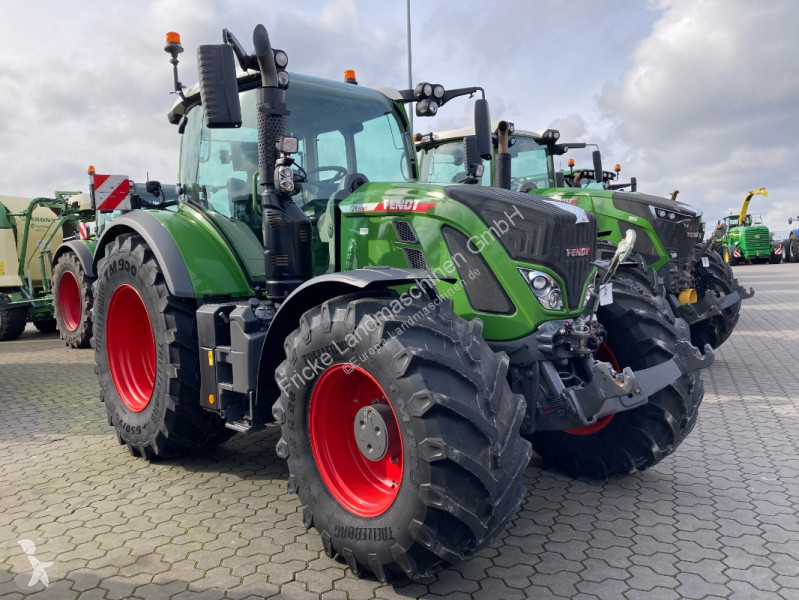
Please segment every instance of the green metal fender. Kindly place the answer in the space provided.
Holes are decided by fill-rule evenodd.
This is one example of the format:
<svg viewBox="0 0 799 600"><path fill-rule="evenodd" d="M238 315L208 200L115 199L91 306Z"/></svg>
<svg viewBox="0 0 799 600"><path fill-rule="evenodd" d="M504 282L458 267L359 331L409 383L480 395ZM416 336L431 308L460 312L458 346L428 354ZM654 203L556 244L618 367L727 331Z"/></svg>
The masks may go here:
<svg viewBox="0 0 799 600"><path fill-rule="evenodd" d="M282 303L269 328L260 357L257 392L255 421L261 423L273 420L269 412L280 391L274 377L275 370L285 357L283 343L287 336L298 327L300 318L307 310L320 305L325 301L342 295L365 291L387 290L397 286L404 286L416 284L423 286L425 281L429 281L431 272L419 269L403 269L392 267L368 267L345 272L335 272L313 278L300 286ZM455 281L447 278L442 281Z"/></svg>
<svg viewBox="0 0 799 600"><path fill-rule="evenodd" d="M93 257L97 244L97 240L92 239L90 240L74 239L63 243L58 247L53 257L52 264L54 265L62 255L70 252L76 255L86 275L90 277L96 277L93 261Z"/></svg>
<svg viewBox="0 0 799 600"><path fill-rule="evenodd" d="M249 280L245 264L252 264L256 258L263 262L262 249L258 251L259 257L252 256L260 246L251 244L240 250L248 256L239 256L234 252L232 243L204 212L182 202L176 212L160 210L135 210L117 217L104 232L98 242L93 264L93 272L96 272L97 262L104 254L106 246L119 235L132 232L141 236L152 250L164 275L167 286L171 294L178 297L204 298L209 297L250 297L256 295L255 282Z"/></svg>

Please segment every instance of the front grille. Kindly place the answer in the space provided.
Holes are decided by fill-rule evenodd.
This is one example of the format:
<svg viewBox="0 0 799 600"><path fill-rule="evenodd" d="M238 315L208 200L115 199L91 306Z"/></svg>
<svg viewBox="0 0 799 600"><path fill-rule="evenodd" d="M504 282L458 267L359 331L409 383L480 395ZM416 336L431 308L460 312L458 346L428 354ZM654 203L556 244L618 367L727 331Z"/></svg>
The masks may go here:
<svg viewBox="0 0 799 600"><path fill-rule="evenodd" d="M771 249L770 236L769 230L765 227L757 226L752 226L744 230L744 238L745 246L748 251L763 252L770 252Z"/></svg>
<svg viewBox="0 0 799 600"><path fill-rule="evenodd" d="M511 314L515 311L515 307L505 291L486 262L480 254L469 248L468 238L461 232L449 226L444 226L441 231L459 276L460 282L464 289L470 305L477 311L488 313Z"/></svg>
<svg viewBox="0 0 799 600"><path fill-rule="evenodd" d="M569 309L576 310L581 302L583 289L591 271L595 254L597 231L595 217L579 208L551 201L539 196L505 190L464 186L447 187L447 196L466 205L480 217L489 229L483 242L492 243L498 240L513 259L530 264L547 267L559 274L566 284L565 291ZM575 253L576 248L582 251Z"/></svg>
<svg viewBox="0 0 799 600"><path fill-rule="evenodd" d="M408 264L411 268L429 270L429 267L423 252L421 250L413 248L403 248Z"/></svg>
<svg viewBox="0 0 799 600"><path fill-rule="evenodd" d="M695 218L682 223L675 223L659 219L653 218L653 226L657 234L670 256L674 252L680 257L691 256L695 245L697 243L699 232L702 226L700 218Z"/></svg>

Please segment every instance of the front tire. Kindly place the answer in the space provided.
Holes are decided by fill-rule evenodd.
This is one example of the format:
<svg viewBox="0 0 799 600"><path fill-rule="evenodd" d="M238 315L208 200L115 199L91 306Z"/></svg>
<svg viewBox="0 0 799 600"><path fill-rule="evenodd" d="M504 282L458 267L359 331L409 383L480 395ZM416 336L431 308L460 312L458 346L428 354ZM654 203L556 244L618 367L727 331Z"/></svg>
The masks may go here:
<svg viewBox="0 0 799 600"><path fill-rule="evenodd" d="M650 396L647 404L635 409L614 414L590 426L568 431L545 431L532 434L533 449L549 464L564 470L573 476L601 479L642 471L653 466L674 451L695 426L698 408L704 393L702 382L697 372L680 377L670 385ZM629 280L614 278L613 283L613 303L600 307L596 315L607 331L607 340L597 353L597 359L609 362L618 371L627 366L639 370L665 362L674 356L680 331L673 317L661 310L647 288Z"/></svg>
<svg viewBox="0 0 799 600"><path fill-rule="evenodd" d="M708 267L704 267L699 259L694 265L694 275L696 280L698 293L701 298L708 291L727 294L732 293L738 286L731 268L718 253L708 249L705 255L709 263ZM709 344L715 349L727 340L733 331L739 319L741 306L741 300L722 310L721 315L715 316L695 324L691 328L691 335L692 343L699 348L703 348L705 344Z"/></svg>
<svg viewBox="0 0 799 600"><path fill-rule="evenodd" d="M199 368L195 305L193 300L175 297L170 294L160 267L146 242L138 235L123 235L110 243L98 265L94 310L95 355L101 391L111 425L115 428L119 442L127 445L131 453L149 460L194 452L228 439L233 432L225 428L221 418L199 406Z"/></svg>
<svg viewBox="0 0 799 600"><path fill-rule="evenodd" d="M287 337L284 347L288 356L275 373L283 393L272 409L282 433L276 452L287 459L290 475L287 488L300 496L305 526L317 528L328 556L340 555L358 577L369 570L382 582L402 574L413 579L430 575L436 567L466 559L495 538L503 529L524 494L521 479L531 455L530 446L519 434L525 408L524 398L512 394L506 379L508 356L494 353L482 338L480 321L468 323L453 313L449 301L436 308L418 301L404 307L393 293L376 297L348 296L332 299L304 314L297 330ZM367 448L381 438L371 419L386 433L376 461Z"/></svg>
<svg viewBox="0 0 799 600"><path fill-rule="evenodd" d="M0 309L0 341L9 341L17 339L21 336L24 331L27 321L27 309L21 308L13 309Z"/></svg>
<svg viewBox="0 0 799 600"><path fill-rule="evenodd" d="M61 338L69 348L89 348L92 332L93 278L87 276L77 256L72 252L66 252L59 257L53 268L53 301L55 322Z"/></svg>

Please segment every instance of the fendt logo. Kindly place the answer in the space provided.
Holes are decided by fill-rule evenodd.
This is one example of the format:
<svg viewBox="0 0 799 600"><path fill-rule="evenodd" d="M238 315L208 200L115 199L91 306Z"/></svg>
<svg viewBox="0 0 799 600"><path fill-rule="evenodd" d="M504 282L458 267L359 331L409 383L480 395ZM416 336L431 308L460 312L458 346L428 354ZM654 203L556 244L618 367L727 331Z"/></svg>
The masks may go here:
<svg viewBox="0 0 799 600"><path fill-rule="evenodd" d="M566 257L581 257L588 256L591 249L588 247L581 248L566 248Z"/></svg>

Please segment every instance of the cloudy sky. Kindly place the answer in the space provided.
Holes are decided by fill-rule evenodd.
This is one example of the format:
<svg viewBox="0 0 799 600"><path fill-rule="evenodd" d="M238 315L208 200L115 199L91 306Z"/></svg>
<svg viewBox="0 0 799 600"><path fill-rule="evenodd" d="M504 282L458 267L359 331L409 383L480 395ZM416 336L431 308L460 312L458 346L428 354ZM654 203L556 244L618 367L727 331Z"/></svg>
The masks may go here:
<svg viewBox="0 0 799 600"><path fill-rule="evenodd" d="M773 230L788 230L787 218L799 214L799 2L792 0L428 0L411 0L413 78L455 87L480 85L486 89L493 119L507 118L523 129L560 128L563 139L597 142L607 164L622 163L622 177L637 176L640 190L664 196L678 188L680 199L702 208L709 223L738 208L746 190L767 186L769 197L756 196L749 211L762 213ZM186 51L181 57L181 78L186 85L195 82L194 48L200 43L218 43L225 26L250 47L252 27L260 21L268 28L273 44L289 53L289 70L340 80L345 69L355 68L361 85L407 87L406 0L158 0L0 1L0 195L47 196L57 189L86 189L86 166L93 163L99 172L126 174L138 182L150 177L169 183L177 180L178 134L165 118L173 100L171 67L163 46L166 31L179 31ZM417 132L459 127L470 121L471 103L456 99L434 120L416 121Z"/></svg>

